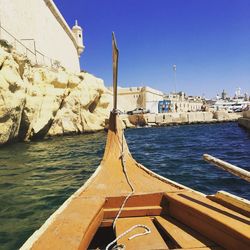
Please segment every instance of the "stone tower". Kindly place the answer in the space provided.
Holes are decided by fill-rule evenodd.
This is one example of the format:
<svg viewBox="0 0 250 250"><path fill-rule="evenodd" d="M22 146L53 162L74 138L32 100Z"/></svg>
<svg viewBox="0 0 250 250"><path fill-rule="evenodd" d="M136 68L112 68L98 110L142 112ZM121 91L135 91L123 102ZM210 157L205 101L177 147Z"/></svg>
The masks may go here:
<svg viewBox="0 0 250 250"><path fill-rule="evenodd" d="M227 97L227 94L223 88L223 91L221 95L221 96L224 101Z"/></svg>
<svg viewBox="0 0 250 250"><path fill-rule="evenodd" d="M78 24L77 20L76 19L75 24L72 28L72 31L74 35L77 45L77 50L79 58L81 54L84 50L85 46L83 44L83 40L82 29Z"/></svg>

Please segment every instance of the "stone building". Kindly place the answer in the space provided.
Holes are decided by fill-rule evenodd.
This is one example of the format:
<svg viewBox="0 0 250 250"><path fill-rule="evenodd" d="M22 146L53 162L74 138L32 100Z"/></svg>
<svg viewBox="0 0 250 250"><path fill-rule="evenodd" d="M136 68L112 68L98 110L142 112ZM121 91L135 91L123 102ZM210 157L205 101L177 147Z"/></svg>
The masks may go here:
<svg viewBox="0 0 250 250"><path fill-rule="evenodd" d="M123 112L125 112L133 110L137 108L142 108L148 110L152 113L157 113L158 111L158 102L162 100L164 95L162 92L152 88L145 86L143 87L130 87L124 88L118 87L118 108ZM109 89L112 90L112 87Z"/></svg>
<svg viewBox="0 0 250 250"><path fill-rule="evenodd" d="M51 66L55 65L60 65L75 72L79 72L80 70L79 58L84 49L82 33L82 29L76 22L75 26L71 29L52 0L0 0L0 40L5 40L15 48L18 52L26 55L33 63L38 64Z"/></svg>
<svg viewBox="0 0 250 250"><path fill-rule="evenodd" d="M170 105L169 110L168 108L167 112L184 112L201 111L203 106L203 101L202 97L198 96L187 96L184 92L180 92L178 93L171 93L164 96L164 100L169 101Z"/></svg>

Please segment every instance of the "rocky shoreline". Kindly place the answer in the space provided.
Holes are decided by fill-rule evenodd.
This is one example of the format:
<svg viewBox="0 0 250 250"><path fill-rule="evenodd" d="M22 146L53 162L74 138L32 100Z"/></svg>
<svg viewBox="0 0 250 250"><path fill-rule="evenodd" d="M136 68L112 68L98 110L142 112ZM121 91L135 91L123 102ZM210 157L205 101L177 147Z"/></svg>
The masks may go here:
<svg viewBox="0 0 250 250"><path fill-rule="evenodd" d="M71 134L76 134L101 130L105 127L105 120L109 114L111 100L111 96L109 92L105 87L102 79L97 78L89 73L83 72L76 74L70 72L63 68L53 69L44 66L34 65L24 56L12 51L8 47L0 47L0 145L17 141L26 141L38 139L48 136Z"/></svg>

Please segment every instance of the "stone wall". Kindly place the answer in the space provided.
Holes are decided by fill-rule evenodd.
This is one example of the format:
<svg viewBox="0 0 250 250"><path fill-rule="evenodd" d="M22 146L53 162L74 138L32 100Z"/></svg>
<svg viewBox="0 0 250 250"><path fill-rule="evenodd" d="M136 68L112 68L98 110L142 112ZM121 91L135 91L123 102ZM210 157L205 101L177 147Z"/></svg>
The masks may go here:
<svg viewBox="0 0 250 250"><path fill-rule="evenodd" d="M162 92L155 89L153 89L149 87L130 87L126 88L118 88L118 109L119 109L123 112L125 112L133 110L137 108L143 108L147 110L151 110L149 111L157 113L158 111L158 102L163 99L163 94Z"/></svg>
<svg viewBox="0 0 250 250"><path fill-rule="evenodd" d="M118 98L117 96L118 104L118 109L122 111L123 112L125 112L133 110L136 108L143 107L143 97L142 88L140 87L122 88L119 87L118 90Z"/></svg>
<svg viewBox="0 0 250 250"><path fill-rule="evenodd" d="M153 89L149 87L144 87L143 90L143 96L144 94L143 100L144 104L143 106L146 110L150 110L150 112L154 113L158 113L158 103L163 100L163 93L160 91Z"/></svg>
<svg viewBox="0 0 250 250"><path fill-rule="evenodd" d="M157 124L163 124L182 123L188 123L207 122L211 122L213 119L213 114L209 112L178 112L180 113L175 113L147 114L144 115L146 119L149 123L155 122Z"/></svg>
<svg viewBox="0 0 250 250"><path fill-rule="evenodd" d="M80 68L76 45L73 39L73 35L69 29L65 21L58 10L57 19L47 4L53 4L53 1L49 0L0 0L0 25L4 28L19 40L24 39L34 39L32 40L22 40L22 43L32 51L34 51L34 42L37 50L48 57L57 60L61 62L61 65L75 72L79 72ZM1 29L0 39L4 39L10 42L20 52L26 53L24 47L14 41L14 39L4 31ZM38 63L43 63L43 57L39 54L37 54ZM35 61L35 57L32 53L28 52L28 57L33 61ZM45 58L46 64L50 64L50 59ZM61 23L57 20L61 19Z"/></svg>
<svg viewBox="0 0 250 250"><path fill-rule="evenodd" d="M246 111L244 111L243 114L243 118L247 118L250 119L250 110Z"/></svg>
<svg viewBox="0 0 250 250"><path fill-rule="evenodd" d="M243 113L243 117L238 120L240 126L244 127L250 130L250 110L248 111L244 111Z"/></svg>
<svg viewBox="0 0 250 250"><path fill-rule="evenodd" d="M147 125L156 126L162 126L176 124L182 124L203 123L223 122L226 121L237 121L240 116L241 118L241 114L231 114L225 113L227 114L218 113L220 114L209 112L179 112L177 113L167 113L151 114L129 115L128 118L130 122L134 125L138 125L143 126Z"/></svg>

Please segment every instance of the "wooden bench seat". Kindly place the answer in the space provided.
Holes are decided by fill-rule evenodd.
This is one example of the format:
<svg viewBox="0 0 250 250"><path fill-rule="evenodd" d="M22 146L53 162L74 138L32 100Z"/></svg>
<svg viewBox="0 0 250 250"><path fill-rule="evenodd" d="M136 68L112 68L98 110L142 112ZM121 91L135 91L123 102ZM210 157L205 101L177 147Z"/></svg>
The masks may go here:
<svg viewBox="0 0 250 250"><path fill-rule="evenodd" d="M165 196L168 201L168 212L170 216L175 218L179 221L215 242L219 245L228 249L250 249L250 218L238 213L210 200L202 195L187 191L188 192L176 193L166 193Z"/></svg>
<svg viewBox="0 0 250 250"><path fill-rule="evenodd" d="M155 222L161 227L164 232L165 233L170 236L173 241L180 247L177 248L184 249L193 249L191 248L200 249L198 248L205 249L210 249L216 246L215 242L210 241L198 233L186 226L175 220L174 219L167 216L161 217L163 216L156 216L155 218Z"/></svg>
<svg viewBox="0 0 250 250"><path fill-rule="evenodd" d="M144 228L137 228L132 231L123 237L119 240L118 239L118 244L124 244L126 247L126 249L133 250L158 250L169 249L168 247L157 230L152 221L149 217L135 217L131 218L122 218L117 220L116 229L116 236L118 236L133 226L137 224L141 224L145 225L149 227L151 231L151 233L146 235L136 237L136 238L129 240L127 239L133 235L144 232Z"/></svg>

